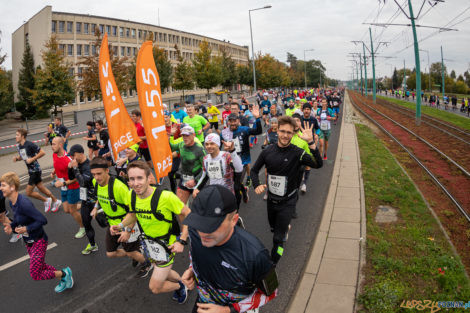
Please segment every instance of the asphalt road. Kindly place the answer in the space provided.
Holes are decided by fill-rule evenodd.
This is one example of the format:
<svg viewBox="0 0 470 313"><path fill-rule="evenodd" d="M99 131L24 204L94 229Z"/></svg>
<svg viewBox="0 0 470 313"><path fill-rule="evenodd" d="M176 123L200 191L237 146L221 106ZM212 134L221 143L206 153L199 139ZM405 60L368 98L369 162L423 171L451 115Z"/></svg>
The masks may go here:
<svg viewBox="0 0 470 313"><path fill-rule="evenodd" d="M33 281L29 275L29 260L24 261L2 271L2 266L28 254L22 241L12 244L8 242L9 237L2 232L0 236L0 313L16 312L34 313L39 312L77 312L81 313L116 312L191 312L197 292L192 290L187 304L179 305L171 300L171 294L153 295L148 288L149 279L135 278L136 271L128 258L110 259L105 257L104 230L93 222L100 251L87 256L80 254L87 243L86 236L82 239L73 239L78 227L69 215L60 212L47 214L48 222L45 229L49 237L49 244L56 243L57 247L50 249L46 256L46 262L58 268L70 266L73 272L75 284L73 289L60 294L53 292L58 280L44 281ZM283 257L278 265L278 272L280 284L278 297L259 311L264 312L285 312L294 292L317 233L331 180L339 135L340 125L333 126L330 142L329 160L325 162L323 168L311 171L307 194L300 196L297 207L299 218L292 221L292 227ZM270 251L272 243L272 235L269 230L266 211L266 202L251 189L249 204L242 205L241 213L248 231L256 235ZM184 252L176 257L174 269L181 274L189 264L187 247ZM260 143L252 151L252 159L255 160L260 151ZM43 204L35 200L36 207L42 210ZM59 190L52 187L54 194L59 195Z"/></svg>

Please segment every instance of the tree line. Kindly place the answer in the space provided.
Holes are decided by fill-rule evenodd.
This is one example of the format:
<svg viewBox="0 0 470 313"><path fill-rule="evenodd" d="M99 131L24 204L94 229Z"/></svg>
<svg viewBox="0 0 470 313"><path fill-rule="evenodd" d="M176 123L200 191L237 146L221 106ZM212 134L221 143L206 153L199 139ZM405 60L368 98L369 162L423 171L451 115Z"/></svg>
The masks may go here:
<svg viewBox="0 0 470 313"><path fill-rule="evenodd" d="M26 118L40 118L49 116L52 109L56 110L65 104L74 102L78 91L84 97L101 99L98 68L99 52L102 36L97 28L92 44L96 49L89 49L96 52L80 58L76 65L80 68L80 72L74 73L72 69L74 65L66 61L64 52L60 47L58 40L53 36L46 42L41 57L43 66L36 66L29 42L26 40L18 82L18 101L13 104L13 91L10 71L5 71L1 66L5 58L0 52L0 114L11 111L14 106ZM154 44L153 56L159 74L162 93L169 87L182 92L184 100L185 91L192 91L195 87L206 90L209 95L211 89L218 87L230 90L236 85L253 86L252 61L247 59L246 65L236 63L227 48L222 47L214 54L208 42L204 40L192 59L185 59L178 45L174 46L177 63L173 65L169 58L168 51ZM300 61L292 54L287 52L287 63L281 62L271 55L258 53L255 58L257 88L264 89L279 87L304 87L306 77L308 86L316 87L322 84L337 85L337 81L328 78L325 74L325 68L319 60ZM135 72L137 56L133 58L118 55L117 47L109 43L111 65L118 89L123 93L136 90ZM149 33L147 40L153 40L153 34Z"/></svg>

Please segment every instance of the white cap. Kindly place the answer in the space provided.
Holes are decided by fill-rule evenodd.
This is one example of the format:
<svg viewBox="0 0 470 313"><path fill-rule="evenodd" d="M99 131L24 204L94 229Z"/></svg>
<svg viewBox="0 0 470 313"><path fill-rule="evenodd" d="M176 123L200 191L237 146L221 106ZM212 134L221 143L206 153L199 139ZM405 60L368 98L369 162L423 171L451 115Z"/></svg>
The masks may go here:
<svg viewBox="0 0 470 313"><path fill-rule="evenodd" d="M209 133L205 138L205 142L212 142L216 144L218 146L220 146L220 135L219 135L215 133Z"/></svg>
<svg viewBox="0 0 470 313"><path fill-rule="evenodd" d="M296 100L301 100L300 97L296 97L295 100L298 101Z"/></svg>
<svg viewBox="0 0 470 313"><path fill-rule="evenodd" d="M209 104L212 104L212 101L211 100L207 100L208 105Z"/></svg>

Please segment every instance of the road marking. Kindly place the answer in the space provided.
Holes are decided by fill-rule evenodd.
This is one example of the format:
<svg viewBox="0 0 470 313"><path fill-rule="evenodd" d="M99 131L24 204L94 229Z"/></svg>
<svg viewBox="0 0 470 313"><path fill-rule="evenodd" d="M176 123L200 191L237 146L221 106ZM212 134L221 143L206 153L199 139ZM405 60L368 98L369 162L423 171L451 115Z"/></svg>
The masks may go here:
<svg viewBox="0 0 470 313"><path fill-rule="evenodd" d="M29 255L27 255L0 266L0 272L16 265L20 263L29 259L30 258ZM57 246L56 242L52 243L47 246L47 250L49 250Z"/></svg>

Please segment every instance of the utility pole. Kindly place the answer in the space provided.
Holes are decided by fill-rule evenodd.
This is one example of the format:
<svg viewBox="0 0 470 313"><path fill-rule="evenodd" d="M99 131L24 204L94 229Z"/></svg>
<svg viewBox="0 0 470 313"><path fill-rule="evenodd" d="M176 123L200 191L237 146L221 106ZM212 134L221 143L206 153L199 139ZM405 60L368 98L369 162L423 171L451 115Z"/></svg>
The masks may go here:
<svg viewBox="0 0 470 313"><path fill-rule="evenodd" d="M361 95L364 95L363 82L363 78L362 65L362 61L360 53L359 56L359 62L360 66L361 80L360 82L361 86L360 84L361 88Z"/></svg>
<svg viewBox="0 0 470 313"><path fill-rule="evenodd" d="M443 49L441 45L441 63L442 81L442 101L444 101L445 91L445 73L444 66Z"/></svg>
<svg viewBox="0 0 470 313"><path fill-rule="evenodd" d="M363 54L364 62L364 68L365 84L365 95L367 98L368 93L367 88L367 73L366 58L365 49L365 45L363 42L363 52L364 56Z"/></svg>

